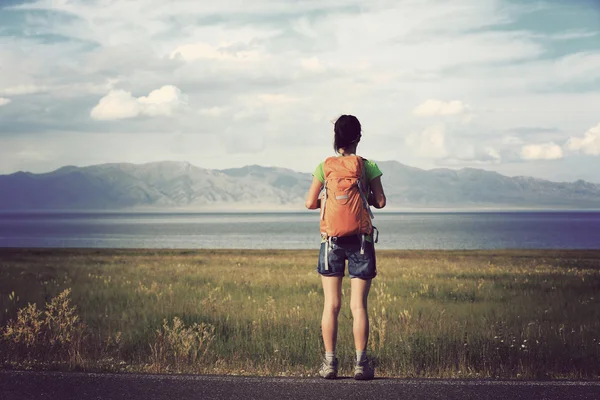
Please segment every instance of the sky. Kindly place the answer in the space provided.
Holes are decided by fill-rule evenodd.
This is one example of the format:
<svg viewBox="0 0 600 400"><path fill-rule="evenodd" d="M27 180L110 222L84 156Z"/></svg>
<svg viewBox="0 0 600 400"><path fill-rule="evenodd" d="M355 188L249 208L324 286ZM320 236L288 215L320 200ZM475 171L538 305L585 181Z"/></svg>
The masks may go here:
<svg viewBox="0 0 600 400"><path fill-rule="evenodd" d="M81 166L117 162L142 163L167 160L184 161L203 168L221 169L256 164L311 172L324 158L332 155L333 123L342 113L358 116L364 130L358 153L376 161L394 160L417 168L482 168L511 176L524 175L557 181L589 180L600 184L600 0L540 1L485 0L299 0L295 1L245 0L208 1L202 0L0 0L0 175L18 171L47 172L65 165Z"/></svg>

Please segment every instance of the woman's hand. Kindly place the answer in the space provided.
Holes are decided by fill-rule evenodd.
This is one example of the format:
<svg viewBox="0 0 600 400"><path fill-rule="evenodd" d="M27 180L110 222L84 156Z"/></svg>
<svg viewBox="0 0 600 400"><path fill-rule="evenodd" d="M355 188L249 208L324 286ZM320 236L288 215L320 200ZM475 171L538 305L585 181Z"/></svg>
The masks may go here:
<svg viewBox="0 0 600 400"><path fill-rule="evenodd" d="M380 176L379 176L370 181L371 192L368 198L368 203L372 205L378 209L385 207L386 203L386 198L383 189Z"/></svg>

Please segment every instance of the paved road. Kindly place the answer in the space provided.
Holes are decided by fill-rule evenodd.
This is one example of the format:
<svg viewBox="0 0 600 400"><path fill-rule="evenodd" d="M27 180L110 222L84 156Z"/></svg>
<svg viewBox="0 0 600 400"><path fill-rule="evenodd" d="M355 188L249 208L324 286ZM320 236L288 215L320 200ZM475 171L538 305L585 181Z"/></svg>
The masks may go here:
<svg viewBox="0 0 600 400"><path fill-rule="evenodd" d="M331 382L313 378L273 378L217 376L116 374L43 372L0 371L0 399L4 400L91 399L164 400L195 399L326 399L469 399L504 400L521 399L526 400L549 399L600 399L600 382L541 382L462 380L425 380L379 379L369 382L358 382L351 379L339 379Z"/></svg>

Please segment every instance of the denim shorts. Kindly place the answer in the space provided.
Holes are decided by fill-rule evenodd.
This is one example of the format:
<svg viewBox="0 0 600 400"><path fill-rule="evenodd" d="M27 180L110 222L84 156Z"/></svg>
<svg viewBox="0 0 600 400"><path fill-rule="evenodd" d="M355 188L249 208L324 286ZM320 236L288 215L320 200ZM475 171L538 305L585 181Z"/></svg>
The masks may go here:
<svg viewBox="0 0 600 400"><path fill-rule="evenodd" d="M326 248L327 244L326 242L321 243L317 272L324 276L344 276L346 261L348 261L348 273L351 278L370 279L374 278L377 274L376 267L376 261L374 245L371 241L365 241L364 248L364 254L360 254L361 245L359 236L350 236L348 237L333 238L328 252ZM328 269L326 269L325 260L326 251L328 254Z"/></svg>

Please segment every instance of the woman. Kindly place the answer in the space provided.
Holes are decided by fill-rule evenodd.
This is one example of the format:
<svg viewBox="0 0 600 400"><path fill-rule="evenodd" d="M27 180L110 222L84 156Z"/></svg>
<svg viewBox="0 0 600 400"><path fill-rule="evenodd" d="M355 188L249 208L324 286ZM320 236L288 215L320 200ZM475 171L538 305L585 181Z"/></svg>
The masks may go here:
<svg viewBox="0 0 600 400"><path fill-rule="evenodd" d="M321 276L324 295L324 308L322 318L322 333L325 349L325 357L319 373L323 378L332 379L337 377L338 363L336 356L336 347L339 311L341 306L341 291L346 259L348 262L348 270L351 281L351 310L353 318L353 332L356 352L355 379L373 379L374 369L367 360L366 351L369 332L369 324L367 312L367 299L372 280L376 275L376 263L372 232L370 232L362 242L357 235L352 235L333 238L322 237L318 266L317 270ZM355 156L357 147L361 137L361 125L357 118L351 115L342 115L334 124L334 149L338 157ZM384 208L386 200L381 182L382 173L373 161L363 160L367 184L368 202L376 208ZM322 207L319 195L325 183L324 163L320 163L315 170L312 183L306 198L306 208L315 209Z"/></svg>

